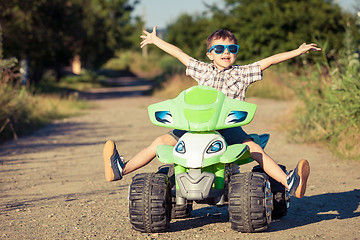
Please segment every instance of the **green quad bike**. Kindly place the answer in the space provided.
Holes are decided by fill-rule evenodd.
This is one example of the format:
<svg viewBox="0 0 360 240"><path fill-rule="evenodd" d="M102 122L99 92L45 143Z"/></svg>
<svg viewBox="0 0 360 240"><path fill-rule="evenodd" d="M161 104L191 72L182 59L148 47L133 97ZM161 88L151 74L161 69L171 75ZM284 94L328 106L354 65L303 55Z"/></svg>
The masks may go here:
<svg viewBox="0 0 360 240"><path fill-rule="evenodd" d="M151 122L155 125L188 131L179 140L175 146L165 145L157 146L157 158L166 165L160 167L157 173L144 173L135 175L129 188L129 218L133 228L138 231L151 233L167 231L171 218L185 218L190 216L193 202L222 206L228 204L229 217L232 229L242 232L258 232L267 230L272 218L278 218L286 215L289 206L290 196L284 186L265 174L259 166L255 166L252 172L240 173L238 166L252 162L248 146L244 144L227 145L224 139L216 130L245 125L251 122L254 116L257 105L229 98L219 91L207 86L194 86L180 93L177 98L150 105L148 109ZM269 138L268 134L259 135L251 134L253 139L264 148ZM286 172L285 166L280 167Z"/></svg>

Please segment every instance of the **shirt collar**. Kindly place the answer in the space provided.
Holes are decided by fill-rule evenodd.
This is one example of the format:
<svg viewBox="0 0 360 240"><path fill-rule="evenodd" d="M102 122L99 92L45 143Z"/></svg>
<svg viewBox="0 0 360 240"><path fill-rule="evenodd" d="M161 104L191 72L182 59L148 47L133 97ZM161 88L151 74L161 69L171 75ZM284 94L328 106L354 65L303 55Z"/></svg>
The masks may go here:
<svg viewBox="0 0 360 240"><path fill-rule="evenodd" d="M214 63L210 63L210 65L213 70L218 70L216 71L220 72L232 69L233 67L233 65L232 65L229 67L222 70L220 70L216 67Z"/></svg>

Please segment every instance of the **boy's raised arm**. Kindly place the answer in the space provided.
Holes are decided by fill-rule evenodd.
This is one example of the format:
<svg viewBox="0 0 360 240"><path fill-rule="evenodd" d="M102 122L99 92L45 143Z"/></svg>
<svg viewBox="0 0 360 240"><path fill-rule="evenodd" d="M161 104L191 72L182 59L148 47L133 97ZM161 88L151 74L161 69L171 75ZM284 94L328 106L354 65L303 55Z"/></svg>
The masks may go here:
<svg viewBox="0 0 360 240"><path fill-rule="evenodd" d="M321 48L318 48L316 44L309 44L303 43L299 48L291 51L277 54L274 55L264 59L260 61L260 64L261 70L264 70L272 65L285 61L300 55L306 52L311 51L321 51Z"/></svg>
<svg viewBox="0 0 360 240"><path fill-rule="evenodd" d="M140 44L141 48L149 44L153 44L169 54L175 57L179 60L186 66L187 66L190 56L185 53L179 48L171 44L170 44L158 37L157 38L156 31L157 27L155 26L152 33L150 33L144 30L143 32L144 34L140 36L143 40Z"/></svg>

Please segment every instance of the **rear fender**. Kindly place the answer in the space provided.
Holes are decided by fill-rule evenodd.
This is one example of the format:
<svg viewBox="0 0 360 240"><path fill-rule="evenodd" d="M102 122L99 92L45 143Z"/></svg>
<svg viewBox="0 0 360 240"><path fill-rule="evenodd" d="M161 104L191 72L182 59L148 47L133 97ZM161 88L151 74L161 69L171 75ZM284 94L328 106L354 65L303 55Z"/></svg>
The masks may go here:
<svg viewBox="0 0 360 240"><path fill-rule="evenodd" d="M262 135L254 134L250 134L250 137L253 138L254 142L261 146L264 149L267 144L270 137L270 134L260 134Z"/></svg>

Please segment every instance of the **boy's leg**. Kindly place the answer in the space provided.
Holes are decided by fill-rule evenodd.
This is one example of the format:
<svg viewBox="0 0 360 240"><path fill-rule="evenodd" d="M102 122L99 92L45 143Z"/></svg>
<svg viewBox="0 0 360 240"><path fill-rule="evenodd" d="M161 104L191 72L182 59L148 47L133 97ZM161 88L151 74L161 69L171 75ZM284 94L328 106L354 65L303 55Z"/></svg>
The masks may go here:
<svg viewBox="0 0 360 240"><path fill-rule="evenodd" d="M165 134L155 139L149 146L142 150L127 162L125 164L123 158L117 151L115 143L111 140L107 141L104 147L103 151L103 155L105 167L105 176L106 180L110 181L114 181L122 179L122 176L144 166L150 162L156 155L156 150L157 146L162 145L175 145L177 141L171 135Z"/></svg>
<svg viewBox="0 0 360 240"><path fill-rule="evenodd" d="M133 171L146 165L152 160L155 159L157 146L162 145L170 145L175 146L175 145L177 141L170 135L166 134L156 138L150 145L142 150L138 153L126 163L123 173L125 175L132 172Z"/></svg>
<svg viewBox="0 0 360 240"><path fill-rule="evenodd" d="M244 141L244 144L248 145L250 149L251 157L253 159L259 163L259 164L266 173L271 177L282 184L286 187L288 187L286 179L287 175L271 157L265 153L263 149L257 144L253 141L249 139L249 140Z"/></svg>
<svg viewBox="0 0 360 240"><path fill-rule="evenodd" d="M306 189L307 180L310 173L310 168L309 164L307 160L301 160L298 164L294 171L291 171L289 175L286 175L283 171L273 159L268 155L264 151L261 147L250 139L243 142L250 147L251 157L252 158L257 161L267 174L277 181L283 184L289 190L291 195L300 198L304 196Z"/></svg>

